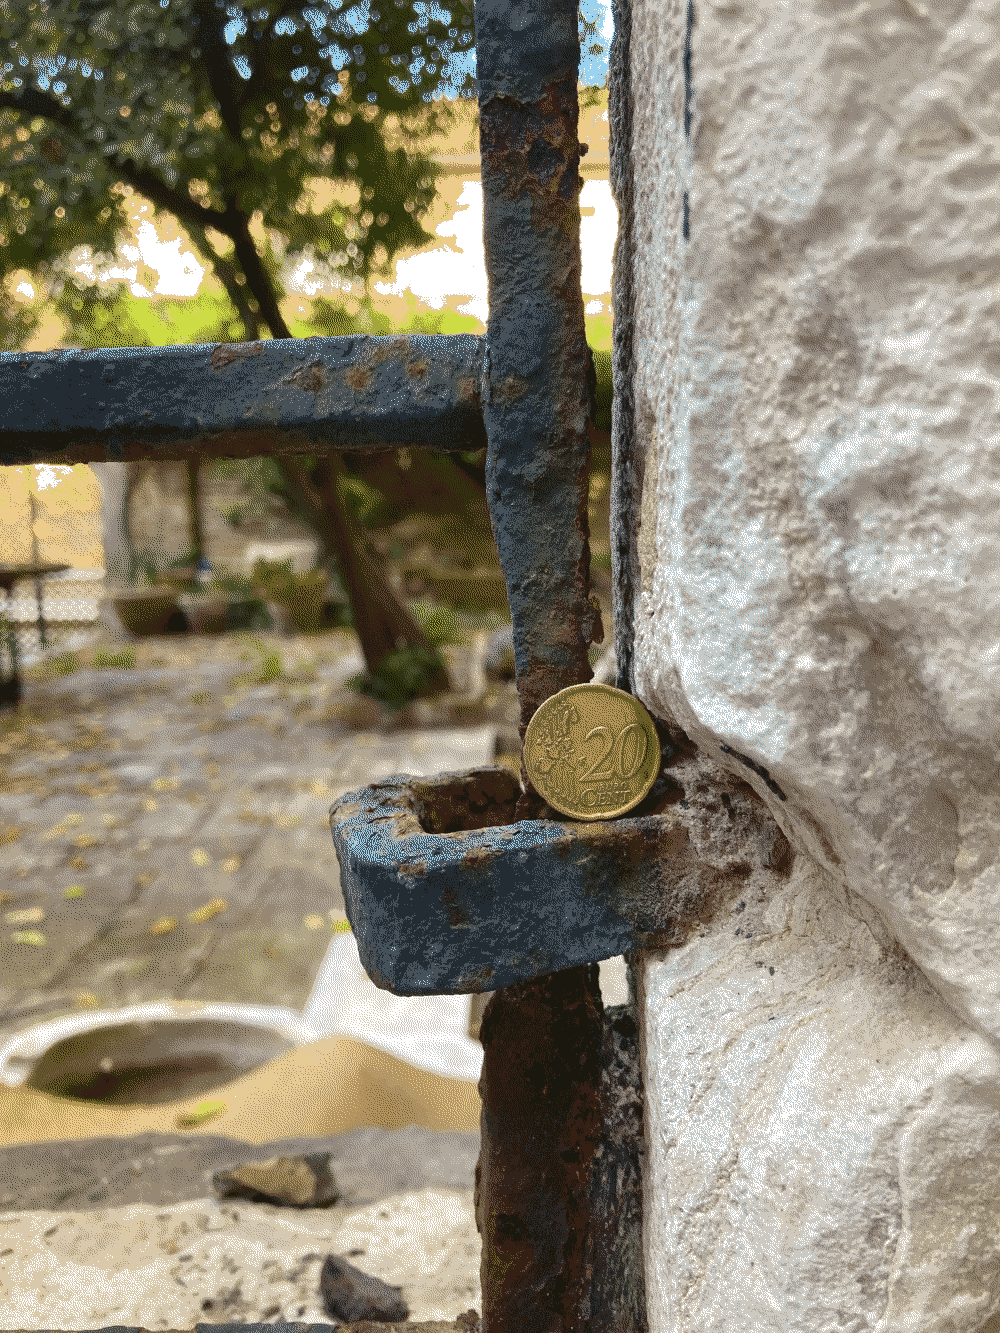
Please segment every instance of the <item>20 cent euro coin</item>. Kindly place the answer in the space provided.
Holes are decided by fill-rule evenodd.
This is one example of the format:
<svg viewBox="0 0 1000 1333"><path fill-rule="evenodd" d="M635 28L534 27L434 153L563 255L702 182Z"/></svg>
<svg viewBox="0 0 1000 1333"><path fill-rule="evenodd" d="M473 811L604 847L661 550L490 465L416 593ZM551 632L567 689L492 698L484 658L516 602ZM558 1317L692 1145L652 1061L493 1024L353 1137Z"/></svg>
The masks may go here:
<svg viewBox="0 0 1000 1333"><path fill-rule="evenodd" d="M551 696L537 709L526 729L523 752L525 768L536 790L553 809L578 820L609 819L627 812L644 798L658 775L661 758L659 739L652 719L641 703L629 694L606 684L586 683L568 687Z"/></svg>

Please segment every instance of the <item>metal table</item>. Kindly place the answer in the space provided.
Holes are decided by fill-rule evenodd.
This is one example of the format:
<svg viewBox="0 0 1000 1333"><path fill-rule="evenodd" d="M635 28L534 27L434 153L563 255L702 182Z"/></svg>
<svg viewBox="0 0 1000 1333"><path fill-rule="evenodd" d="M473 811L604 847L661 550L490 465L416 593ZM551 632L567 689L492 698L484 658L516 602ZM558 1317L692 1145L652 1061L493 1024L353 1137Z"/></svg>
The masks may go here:
<svg viewBox="0 0 1000 1333"><path fill-rule="evenodd" d="M22 690L16 634L7 612L14 585L25 578L34 578L38 612L37 618L40 634L44 635L44 623L42 601L41 580L45 575L63 572L71 567L65 563L45 563L39 562L12 566L0 565L0 586L3 590L5 599L5 610L0 615L0 638L6 649L10 667L9 673L0 672L0 708L14 708L20 702Z"/></svg>

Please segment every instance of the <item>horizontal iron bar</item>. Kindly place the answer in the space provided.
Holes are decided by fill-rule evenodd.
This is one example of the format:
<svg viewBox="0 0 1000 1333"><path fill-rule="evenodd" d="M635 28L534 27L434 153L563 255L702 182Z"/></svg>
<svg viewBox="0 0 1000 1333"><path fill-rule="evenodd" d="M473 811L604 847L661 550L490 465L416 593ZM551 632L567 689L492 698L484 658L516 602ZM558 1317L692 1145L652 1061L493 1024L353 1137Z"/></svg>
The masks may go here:
<svg viewBox="0 0 1000 1333"><path fill-rule="evenodd" d="M50 462L64 464L146 458L166 459L199 456L242 457L339 449L358 451L414 446L446 451L476 450L487 446L480 402L486 339L473 334L323 337L209 345L0 353L0 465Z"/></svg>

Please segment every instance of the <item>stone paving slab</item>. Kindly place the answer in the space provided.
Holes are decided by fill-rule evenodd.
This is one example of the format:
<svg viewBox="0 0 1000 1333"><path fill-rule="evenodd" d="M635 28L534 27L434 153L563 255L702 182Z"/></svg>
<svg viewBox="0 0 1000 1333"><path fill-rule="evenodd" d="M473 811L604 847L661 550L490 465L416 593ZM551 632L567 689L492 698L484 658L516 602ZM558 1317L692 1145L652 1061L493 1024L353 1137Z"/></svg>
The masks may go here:
<svg viewBox="0 0 1000 1333"><path fill-rule="evenodd" d="M283 658L284 675L271 683L253 683L262 645L247 635L138 641L136 670L83 669L63 678L28 682L25 708L0 719L0 1038L80 1007L112 1007L162 999L238 1000L303 1008L343 906L337 862L327 821L335 797L393 774L451 771L493 761L494 724L387 730L387 715L345 689L344 681L363 666L354 635L337 630L328 635L263 640ZM471 671L456 648L448 658L453 678Z"/></svg>

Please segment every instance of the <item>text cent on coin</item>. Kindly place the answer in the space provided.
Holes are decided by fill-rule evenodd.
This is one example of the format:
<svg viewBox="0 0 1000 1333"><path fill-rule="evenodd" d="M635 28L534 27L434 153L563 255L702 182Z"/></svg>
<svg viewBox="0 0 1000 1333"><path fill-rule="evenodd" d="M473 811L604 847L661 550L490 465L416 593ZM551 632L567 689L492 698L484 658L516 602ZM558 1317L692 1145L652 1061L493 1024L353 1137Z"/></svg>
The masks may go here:
<svg viewBox="0 0 1000 1333"><path fill-rule="evenodd" d="M640 702L625 692L600 683L585 683L563 689L545 701L534 714L526 730L524 742L524 766L535 788L552 808L577 820L611 819L631 809L645 797L659 772L661 754L659 740L652 718Z"/></svg>

